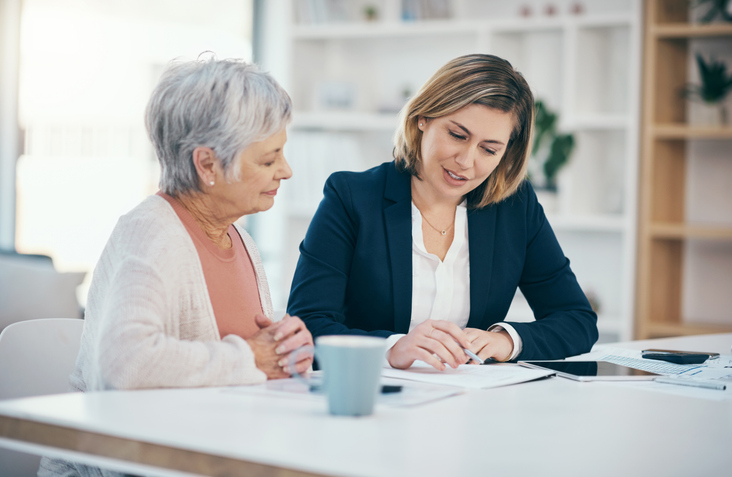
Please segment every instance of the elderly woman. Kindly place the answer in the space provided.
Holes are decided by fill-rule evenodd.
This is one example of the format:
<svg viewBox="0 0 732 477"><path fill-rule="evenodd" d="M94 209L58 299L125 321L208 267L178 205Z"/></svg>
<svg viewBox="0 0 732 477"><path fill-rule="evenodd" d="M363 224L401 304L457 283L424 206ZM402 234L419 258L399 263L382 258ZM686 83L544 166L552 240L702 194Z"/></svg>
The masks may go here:
<svg viewBox="0 0 732 477"><path fill-rule="evenodd" d="M292 177L283 153L291 107L290 98L271 76L244 62L232 60L207 60L172 64L162 76L146 108L146 126L161 166L160 192L148 198L119 220L97 264L90 290L81 347L71 385L78 391L257 384L273 378L287 378L292 370L286 368L290 352L313 341L300 318L287 317L273 325L272 308L266 277L256 246L249 235L234 222L241 217L271 208L282 181ZM99 475L99 470L58 461L43 460L40 475ZM303 373L312 363L312 354L304 353L295 367Z"/></svg>
<svg viewBox="0 0 732 477"><path fill-rule="evenodd" d="M556 359L588 351L597 338L596 317L575 278L529 182L525 181L533 123L533 96L524 78L506 61L491 55L468 55L454 59L438 70L404 107L395 137L395 160L361 173L335 173L326 181L324 196L304 239L287 309L302 318L314 336L333 334L361 334L387 337L389 365L407 369L418 359L444 371L445 363L455 367L470 360L463 349L469 349L481 358L502 361L518 359ZM503 321L518 287L534 310L536 322L520 323Z"/></svg>

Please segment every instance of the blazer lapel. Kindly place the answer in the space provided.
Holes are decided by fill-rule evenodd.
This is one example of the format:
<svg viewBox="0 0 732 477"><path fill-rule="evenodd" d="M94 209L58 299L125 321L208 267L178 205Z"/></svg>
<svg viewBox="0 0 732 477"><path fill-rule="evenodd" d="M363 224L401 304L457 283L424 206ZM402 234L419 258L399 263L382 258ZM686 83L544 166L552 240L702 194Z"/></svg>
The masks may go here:
<svg viewBox="0 0 732 477"><path fill-rule="evenodd" d="M404 173L399 173L395 167L388 167L384 197L385 198L384 215L387 244L391 267L393 289L394 311L394 328L396 333L408 333L411 320L412 282L412 265L411 202L411 175Z"/></svg>
<svg viewBox="0 0 732 477"><path fill-rule="evenodd" d="M467 327L484 329L483 323L485 318L485 313L488 301L492 270L492 260L494 253L495 237L496 209L495 204L481 210L469 210L468 215L469 255L470 271L470 314Z"/></svg>

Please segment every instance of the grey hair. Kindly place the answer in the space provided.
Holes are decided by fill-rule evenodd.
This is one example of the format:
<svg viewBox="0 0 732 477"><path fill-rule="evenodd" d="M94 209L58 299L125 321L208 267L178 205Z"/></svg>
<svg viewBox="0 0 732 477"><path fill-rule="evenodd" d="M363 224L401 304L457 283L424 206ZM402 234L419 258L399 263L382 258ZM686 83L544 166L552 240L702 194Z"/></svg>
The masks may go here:
<svg viewBox="0 0 732 477"><path fill-rule="evenodd" d="M172 61L164 71L147 104L145 115L145 125L161 166L160 190L172 196L201 190L199 179L193 160L193 150L198 147L210 147L224 170L226 180L230 182L240 180L238 167L234 167L240 154L252 143L263 140L282 130L290 121L292 110L291 99L285 91L268 73L260 71L256 65L241 60L208 58L194 61Z"/></svg>

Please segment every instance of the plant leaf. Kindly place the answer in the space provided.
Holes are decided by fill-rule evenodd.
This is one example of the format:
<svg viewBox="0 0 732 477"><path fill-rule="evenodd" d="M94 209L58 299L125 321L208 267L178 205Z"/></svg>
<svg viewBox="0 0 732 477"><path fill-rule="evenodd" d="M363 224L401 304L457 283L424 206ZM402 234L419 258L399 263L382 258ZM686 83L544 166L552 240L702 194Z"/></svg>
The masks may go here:
<svg viewBox="0 0 732 477"><path fill-rule="evenodd" d="M727 77L727 65L722 61L718 61L710 58L709 62L705 61L701 54L697 52L696 57L701 82L701 86L694 87L703 101L708 102L717 102L722 100L728 93L732 87L732 76ZM690 91L684 94L691 96Z"/></svg>
<svg viewBox="0 0 732 477"><path fill-rule="evenodd" d="M568 161L574 146L574 138L572 134L566 134L562 135L557 135L554 139L551 146L549 156L545 162L543 167L547 182L547 186L550 188L556 187L555 183L555 177L558 172Z"/></svg>
<svg viewBox="0 0 732 477"><path fill-rule="evenodd" d="M554 131L557 119L557 115L549 111L541 100L535 102L534 133L534 143L532 149L532 154L536 154L540 148L546 136Z"/></svg>

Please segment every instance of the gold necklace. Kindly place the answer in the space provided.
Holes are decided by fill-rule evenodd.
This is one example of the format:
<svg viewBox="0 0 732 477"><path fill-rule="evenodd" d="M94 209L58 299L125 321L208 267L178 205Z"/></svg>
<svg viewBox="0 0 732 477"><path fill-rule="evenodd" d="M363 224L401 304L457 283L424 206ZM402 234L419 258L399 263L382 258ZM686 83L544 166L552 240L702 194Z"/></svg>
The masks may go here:
<svg viewBox="0 0 732 477"><path fill-rule="evenodd" d="M454 221L445 229L440 230L432 225L427 219L420 211L420 214L427 224L432 228L443 236L445 236L447 232L451 229L454 224Z"/></svg>

